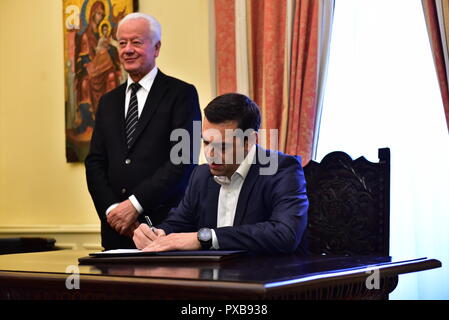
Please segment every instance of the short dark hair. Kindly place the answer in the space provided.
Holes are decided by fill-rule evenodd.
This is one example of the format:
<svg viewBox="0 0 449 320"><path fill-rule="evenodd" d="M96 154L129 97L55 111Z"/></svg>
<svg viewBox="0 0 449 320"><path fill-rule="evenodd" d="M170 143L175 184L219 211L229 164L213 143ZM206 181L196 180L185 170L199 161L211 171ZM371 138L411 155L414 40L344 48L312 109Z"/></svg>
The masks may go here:
<svg viewBox="0 0 449 320"><path fill-rule="evenodd" d="M259 130L261 122L261 117L260 110L257 104L245 95L236 93L229 93L218 96L208 104L204 110L205 115L208 121L212 123L221 123L227 121L238 121L238 128L243 130L252 129L255 131Z"/></svg>

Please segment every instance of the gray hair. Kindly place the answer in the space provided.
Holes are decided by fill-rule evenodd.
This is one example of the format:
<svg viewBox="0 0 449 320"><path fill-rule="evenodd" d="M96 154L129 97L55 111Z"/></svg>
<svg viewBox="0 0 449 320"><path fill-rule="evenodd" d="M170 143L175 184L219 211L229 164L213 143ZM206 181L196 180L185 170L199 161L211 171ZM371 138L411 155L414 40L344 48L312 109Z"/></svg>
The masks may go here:
<svg viewBox="0 0 449 320"><path fill-rule="evenodd" d="M119 22L117 29L118 31L118 29L122 23L128 20L144 19L148 22L150 35L153 45L160 41L161 41L161 26L159 22L154 17L144 13L135 12L127 15Z"/></svg>

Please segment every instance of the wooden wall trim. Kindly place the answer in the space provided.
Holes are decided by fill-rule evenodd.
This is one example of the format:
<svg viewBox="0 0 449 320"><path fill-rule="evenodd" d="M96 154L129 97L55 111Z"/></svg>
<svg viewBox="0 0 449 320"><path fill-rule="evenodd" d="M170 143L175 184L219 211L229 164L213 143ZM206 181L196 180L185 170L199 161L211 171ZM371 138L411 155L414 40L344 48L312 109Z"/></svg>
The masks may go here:
<svg viewBox="0 0 449 320"><path fill-rule="evenodd" d="M10 234L23 233L27 234L46 233L56 233L67 234L80 233L84 234L87 233L100 234L100 225L92 224L84 224L82 225L6 225L0 226L0 235L5 234Z"/></svg>
<svg viewBox="0 0 449 320"><path fill-rule="evenodd" d="M98 251L102 250L101 241L100 226L92 224L84 224L82 225L7 225L0 226L0 238L34 237L52 238L56 240L55 246L60 249L72 249L76 250L81 249L85 249L94 251Z"/></svg>

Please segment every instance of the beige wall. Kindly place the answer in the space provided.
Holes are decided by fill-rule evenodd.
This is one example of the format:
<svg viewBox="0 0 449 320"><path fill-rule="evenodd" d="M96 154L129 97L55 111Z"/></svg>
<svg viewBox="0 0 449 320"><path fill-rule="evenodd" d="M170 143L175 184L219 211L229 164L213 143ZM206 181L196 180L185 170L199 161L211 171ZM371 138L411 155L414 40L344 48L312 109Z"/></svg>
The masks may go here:
<svg viewBox="0 0 449 320"><path fill-rule="evenodd" d="M0 0L0 7L0 236L22 234L28 229L32 234L57 232L81 234L86 233L97 234L99 229L98 219L86 187L83 164L69 164L65 161L63 47L62 20L62 0ZM213 96L210 41L209 0L190 0L186 1L172 0L140 0L140 11L154 15L162 23L162 50L157 64L164 72L194 84L198 89L202 109ZM89 244L96 239L89 239Z"/></svg>

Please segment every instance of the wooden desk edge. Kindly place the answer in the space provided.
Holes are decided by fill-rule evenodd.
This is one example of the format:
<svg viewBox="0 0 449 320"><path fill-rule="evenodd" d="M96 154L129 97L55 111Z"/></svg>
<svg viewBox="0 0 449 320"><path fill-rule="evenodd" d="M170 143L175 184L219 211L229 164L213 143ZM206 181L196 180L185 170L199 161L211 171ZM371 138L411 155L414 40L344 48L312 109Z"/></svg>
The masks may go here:
<svg viewBox="0 0 449 320"><path fill-rule="evenodd" d="M119 286L124 294L122 298L127 299L134 295L138 298L158 299L156 295L159 291L161 296L172 296L178 299L191 299L192 296L204 299L256 299L299 298L310 297L309 293L312 292L314 298L317 294L322 295L323 287L350 286L357 285L367 292L365 282L375 269L379 270L379 275L386 284L382 289L384 294L390 293L397 284L398 275L418 271L426 270L441 267L441 262L435 259L422 258L414 260L397 262L392 264L382 264L328 273L320 273L291 280L261 283L245 282L195 280L122 276L94 275L80 274L80 284L81 290L68 290L65 285L67 278L72 274L60 273L52 273L21 271L0 271L0 287L9 288L22 288L36 292L49 290L66 296L75 295L118 299L111 293Z"/></svg>
<svg viewBox="0 0 449 320"><path fill-rule="evenodd" d="M337 280L341 282L351 281L362 278L366 278L372 274L374 270L378 270L381 278L389 277L414 272L438 268L442 266L441 262L436 259L420 258L420 259L401 261L391 263L372 265L360 268L355 268L351 270L346 270L327 273L320 273L292 280L278 281L264 284L268 291L274 290L278 287L287 288L296 286L300 284L310 286L314 286L333 279Z"/></svg>
<svg viewBox="0 0 449 320"><path fill-rule="evenodd" d="M213 282L206 280L172 279L129 276L88 275L80 273L80 288L87 287L90 289L97 287L132 287L138 290L148 288L149 285L156 290L163 288L165 290L180 290L180 287L189 291L206 292L216 292L214 291L253 295L262 295L267 291L262 283L240 282L221 281L217 280ZM4 271L0 270L0 284L2 286L11 284L17 287L19 283L28 286L39 287L43 282L48 287L59 287L64 286L66 279L72 274L56 273L28 272L12 271Z"/></svg>

